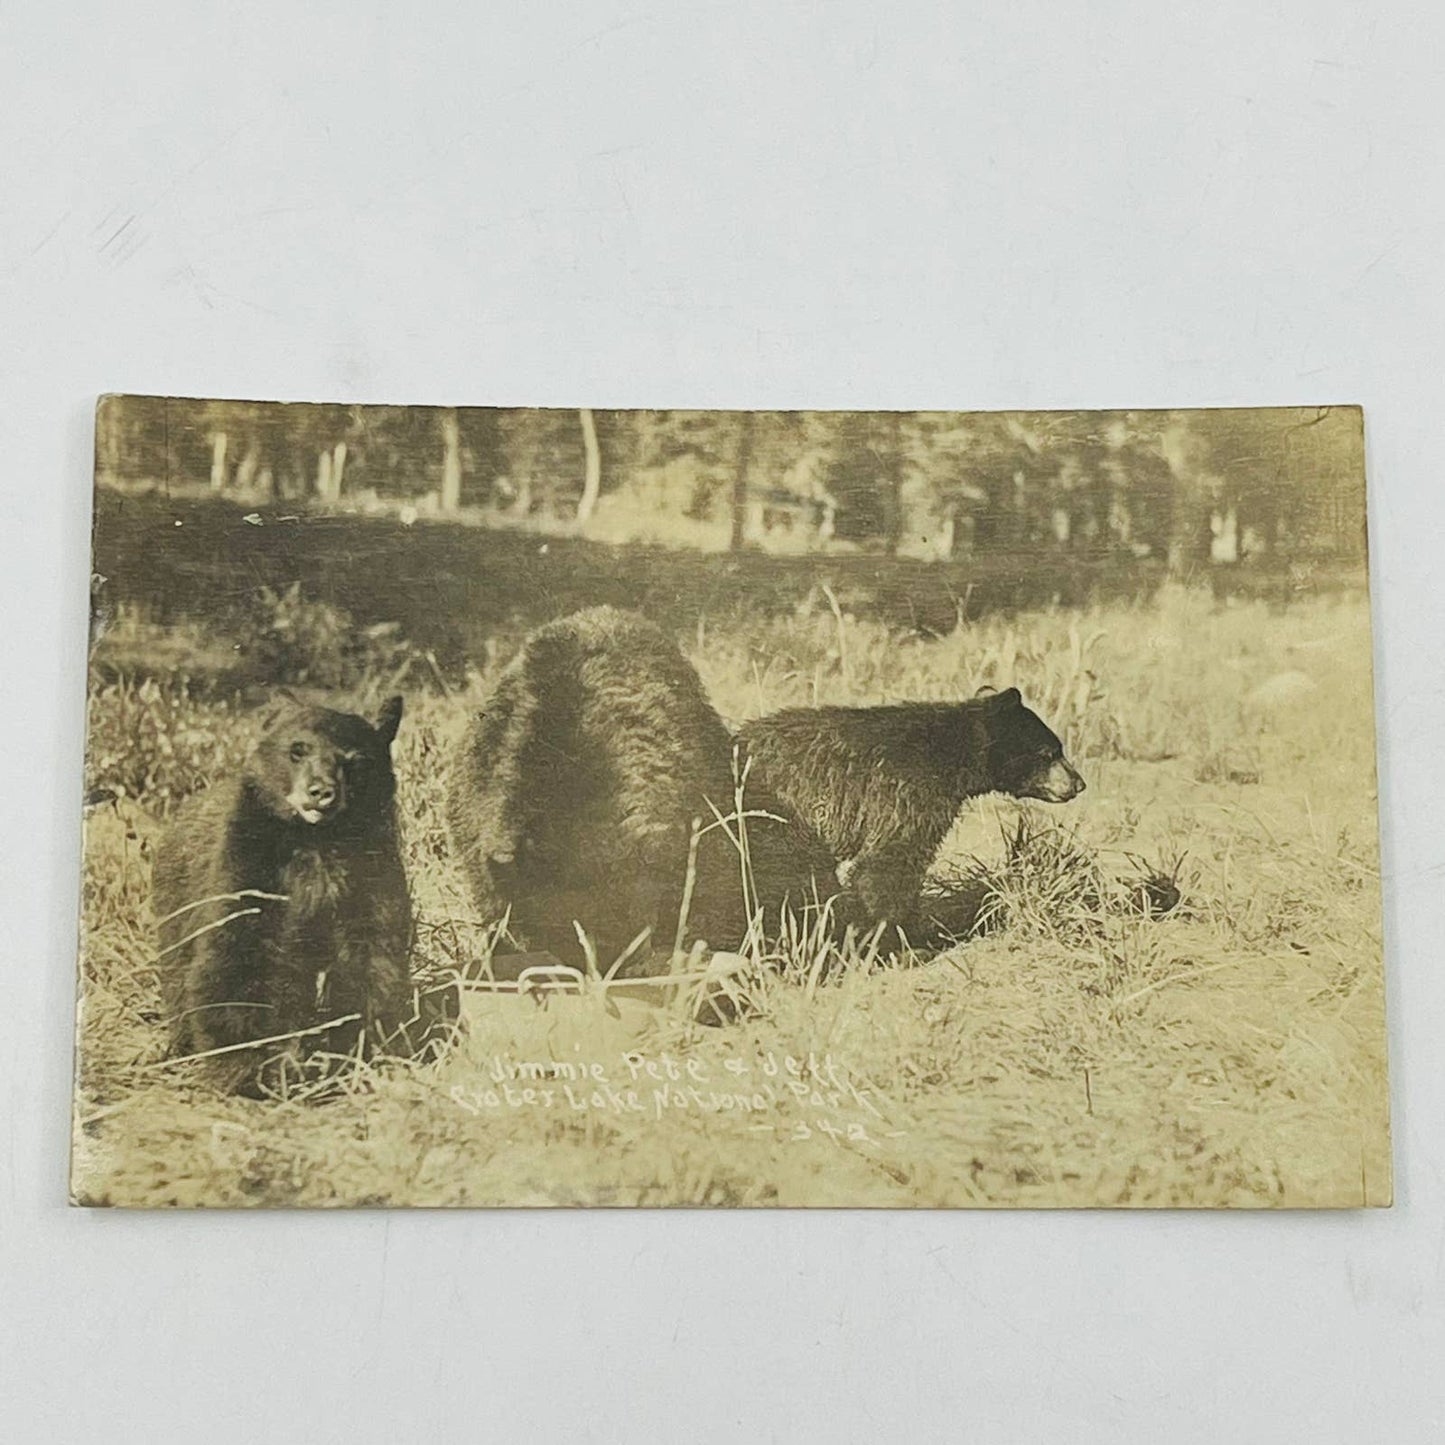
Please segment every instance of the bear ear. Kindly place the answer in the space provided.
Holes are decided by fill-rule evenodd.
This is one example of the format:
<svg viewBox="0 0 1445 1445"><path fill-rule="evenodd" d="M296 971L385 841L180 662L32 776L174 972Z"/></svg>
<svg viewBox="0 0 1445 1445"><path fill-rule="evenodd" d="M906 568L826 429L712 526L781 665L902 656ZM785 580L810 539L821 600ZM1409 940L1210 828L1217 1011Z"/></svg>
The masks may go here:
<svg viewBox="0 0 1445 1445"><path fill-rule="evenodd" d="M976 699L984 701L992 707L1003 709L1012 708L1021 705L1021 695L1017 687L1010 687L1001 691L996 690L991 687L986 687L980 689L975 695Z"/></svg>
<svg viewBox="0 0 1445 1445"><path fill-rule="evenodd" d="M991 697L997 694L997 688L990 684L982 684L976 691L974 695L974 699L979 699Z"/></svg>
<svg viewBox="0 0 1445 1445"><path fill-rule="evenodd" d="M390 746L396 735L403 715L404 701L403 696L398 695L390 698L382 704L377 713L373 725L385 745Z"/></svg>
<svg viewBox="0 0 1445 1445"><path fill-rule="evenodd" d="M290 689L283 687L272 688L269 696L259 709L258 720L262 732L269 732L280 722L283 717L301 706L301 702Z"/></svg>

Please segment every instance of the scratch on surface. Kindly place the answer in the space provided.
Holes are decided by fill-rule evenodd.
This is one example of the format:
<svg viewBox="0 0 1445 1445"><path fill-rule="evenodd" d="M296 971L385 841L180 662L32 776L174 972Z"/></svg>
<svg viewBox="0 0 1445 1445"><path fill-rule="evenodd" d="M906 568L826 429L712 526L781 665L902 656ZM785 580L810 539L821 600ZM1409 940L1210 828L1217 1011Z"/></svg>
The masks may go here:
<svg viewBox="0 0 1445 1445"><path fill-rule="evenodd" d="M123 265L148 243L149 236L139 228L131 229L140 216L136 213L132 215L99 246L98 254L115 266Z"/></svg>
<svg viewBox="0 0 1445 1445"><path fill-rule="evenodd" d="M1380 251L1358 274L1357 280L1361 280L1377 267L1381 262L1398 248L1402 237L1397 236Z"/></svg>
<svg viewBox="0 0 1445 1445"><path fill-rule="evenodd" d="M587 35L580 40L564 54L583 49L620 30L648 22L652 17L648 14L640 14L620 19Z"/></svg>
<svg viewBox="0 0 1445 1445"><path fill-rule="evenodd" d="M99 250L102 254L118 241L135 222L138 216L133 213L100 245Z"/></svg>
<svg viewBox="0 0 1445 1445"><path fill-rule="evenodd" d="M214 145L203 152L191 165L175 175L172 180L154 199L146 209L152 209L166 199L193 174L205 164L230 146L235 139L251 122L247 120L242 120Z"/></svg>
<svg viewBox="0 0 1445 1445"><path fill-rule="evenodd" d="M21 267L40 253L55 237L64 223L72 213L68 208L53 224L49 229L30 249L6 266L4 274L8 276L18 271Z"/></svg>
<svg viewBox="0 0 1445 1445"><path fill-rule="evenodd" d="M150 239L139 230L132 231L139 221L167 200L197 171L230 146L236 138L251 122L243 119L220 140L203 151L190 165L175 173L167 184L147 202L131 213L99 244L98 253L119 265L130 258ZM111 225L121 210L120 205L113 205L93 228L93 234L99 235Z"/></svg>

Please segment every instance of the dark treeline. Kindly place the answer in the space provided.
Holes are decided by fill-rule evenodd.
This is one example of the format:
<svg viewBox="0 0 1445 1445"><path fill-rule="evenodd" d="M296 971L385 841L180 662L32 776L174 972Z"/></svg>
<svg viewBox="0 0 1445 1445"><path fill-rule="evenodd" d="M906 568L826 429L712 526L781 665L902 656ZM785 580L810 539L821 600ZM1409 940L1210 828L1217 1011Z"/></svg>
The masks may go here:
<svg viewBox="0 0 1445 1445"><path fill-rule="evenodd" d="M705 553L655 544L616 545L573 534L538 537L521 528L434 524L407 526L391 515L307 513L282 517L225 498L125 495L105 489L96 496L93 600L97 662L103 673L165 672L175 653L155 651L155 636L115 640L111 624L123 613L162 630L195 623L225 644L219 658L186 653L178 669L197 680L219 670L233 681L292 681L272 673L266 646L292 652L302 640L383 652L393 636L430 653L449 681L463 678L467 665L511 652L529 629L571 611L604 603L640 611L676 634L760 626L833 607L916 635L946 635L962 622L996 612L1147 599L1164 578L1163 565L1117 555L1061 555L1046 569L1024 553L997 553L943 563L905 556L889 560L845 550L779 556L756 548ZM382 628L376 648L365 641Z"/></svg>
<svg viewBox="0 0 1445 1445"><path fill-rule="evenodd" d="M1358 563L1364 555L1363 446L1359 412L1348 408L1150 412L910 413L549 410L253 403L116 396L99 409L96 474L104 485L211 494L240 503L478 518L620 542L661 542L709 549L837 553L855 550L936 559L1012 554L1130 557L1179 568L1261 559Z"/></svg>

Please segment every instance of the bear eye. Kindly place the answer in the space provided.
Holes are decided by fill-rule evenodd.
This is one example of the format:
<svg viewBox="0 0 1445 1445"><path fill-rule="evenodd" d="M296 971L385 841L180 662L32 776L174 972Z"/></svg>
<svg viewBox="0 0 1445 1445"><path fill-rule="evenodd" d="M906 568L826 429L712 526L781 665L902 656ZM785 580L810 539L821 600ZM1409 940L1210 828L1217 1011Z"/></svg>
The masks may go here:
<svg viewBox="0 0 1445 1445"><path fill-rule="evenodd" d="M301 761L308 755L309 749L305 742L299 740L292 743L289 750L289 755L292 761Z"/></svg>
<svg viewBox="0 0 1445 1445"><path fill-rule="evenodd" d="M365 762L365 755L358 751L347 751L342 754L342 762L348 769L358 770Z"/></svg>

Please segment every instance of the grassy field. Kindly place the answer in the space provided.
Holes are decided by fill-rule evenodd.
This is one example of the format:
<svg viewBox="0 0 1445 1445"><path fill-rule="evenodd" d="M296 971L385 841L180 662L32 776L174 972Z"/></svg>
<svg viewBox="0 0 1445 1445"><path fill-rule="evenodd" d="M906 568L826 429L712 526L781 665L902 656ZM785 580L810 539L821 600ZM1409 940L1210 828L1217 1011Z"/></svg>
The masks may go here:
<svg viewBox="0 0 1445 1445"><path fill-rule="evenodd" d="M1064 809L983 799L954 828L937 871L982 889L989 928L934 957L882 958L863 941L834 952L803 937L785 941L756 984L756 1010L728 1027L700 1027L680 1002L651 1008L594 990L541 1009L527 1000L468 994L466 1031L440 1061L355 1065L324 1098L253 1102L218 1097L163 1057L149 899L149 855L170 802L236 764L249 739L245 713L176 679L140 681L98 672L92 691L74 1180L86 1201L131 1205L527 1204L1343 1206L1388 1203L1390 1189L1368 612L1362 598L1304 599L1282 610L1166 588L1152 604L988 617L931 638L852 618L840 608L690 630L681 640L723 714L736 721L788 704L963 697L983 682L1012 683L1063 737L1090 790ZM414 692L397 746L406 847L428 968L475 969L491 942L452 869L441 804L444 762L487 677L475 677L467 692ZM504 1078L509 1064L542 1059L602 1069L581 1083ZM1164 917L1140 908L1139 879L1173 877L1181 899Z"/></svg>

